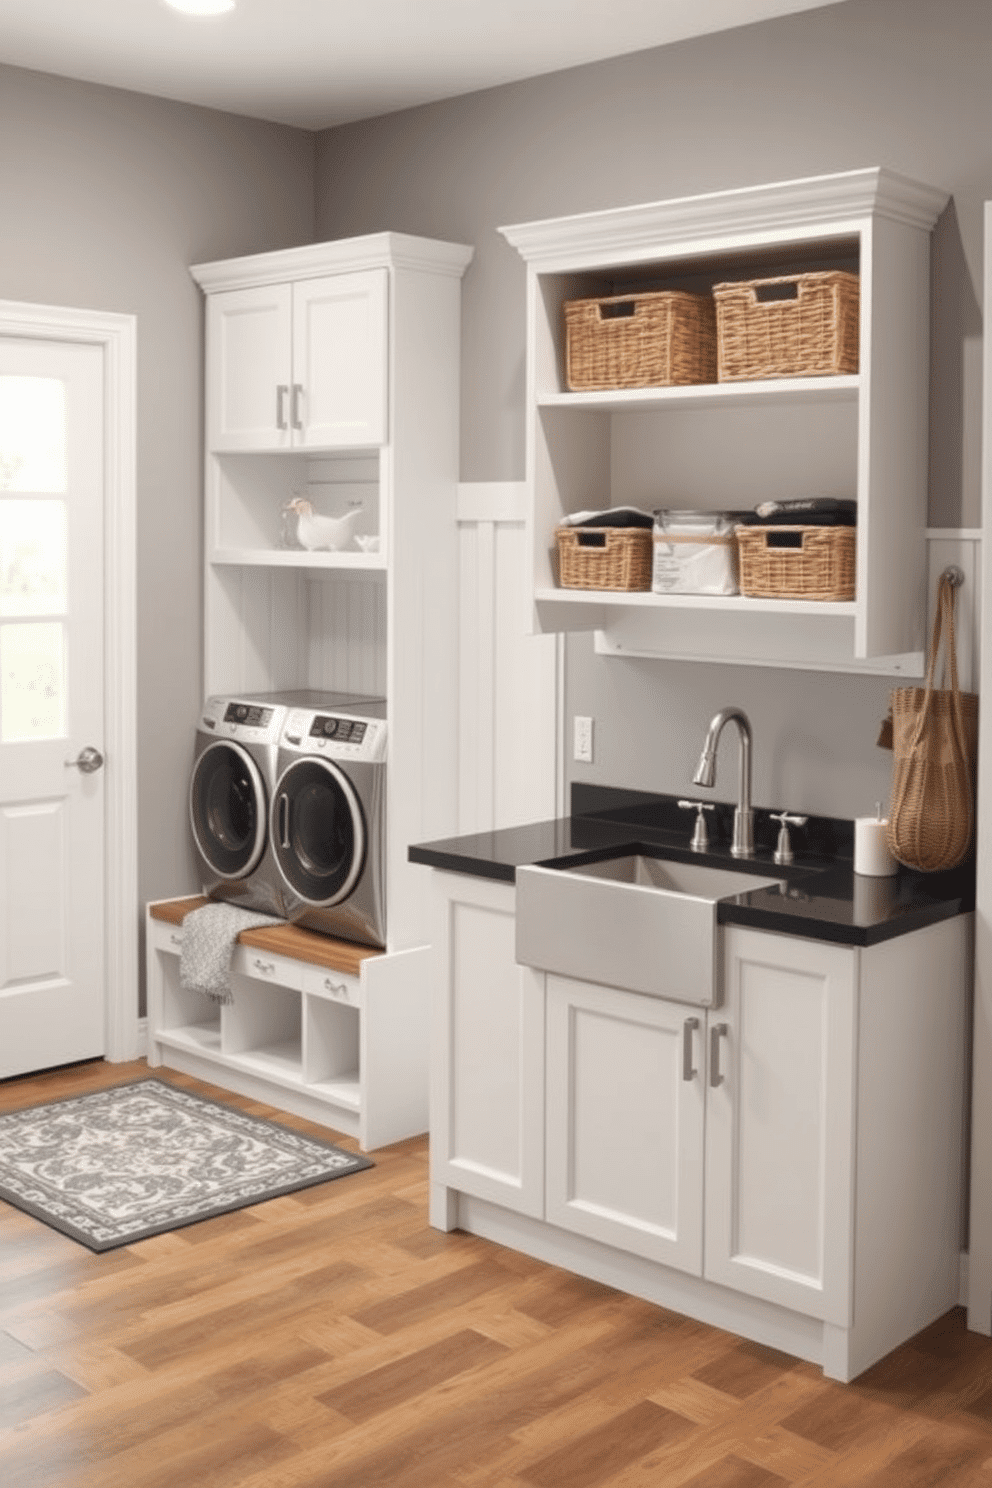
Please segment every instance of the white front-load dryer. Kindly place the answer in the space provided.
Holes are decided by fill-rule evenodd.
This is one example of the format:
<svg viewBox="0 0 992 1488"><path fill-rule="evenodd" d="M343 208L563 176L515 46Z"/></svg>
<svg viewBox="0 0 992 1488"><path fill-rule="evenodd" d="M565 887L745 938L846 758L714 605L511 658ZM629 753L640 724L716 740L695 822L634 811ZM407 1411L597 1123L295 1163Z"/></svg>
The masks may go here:
<svg viewBox="0 0 992 1488"><path fill-rule="evenodd" d="M366 701L358 695L304 690L214 696L205 701L196 731L193 766L189 789L189 818L205 895L285 918L288 908L282 877L276 867L270 847L268 828L272 791L276 776L278 746L287 715L293 706L343 706Z"/></svg>
<svg viewBox="0 0 992 1488"><path fill-rule="evenodd" d="M277 758L277 778L270 807L270 844L288 918L308 929L376 947L386 947L386 798L387 728L385 703L366 700L361 703L328 708L288 710Z"/></svg>

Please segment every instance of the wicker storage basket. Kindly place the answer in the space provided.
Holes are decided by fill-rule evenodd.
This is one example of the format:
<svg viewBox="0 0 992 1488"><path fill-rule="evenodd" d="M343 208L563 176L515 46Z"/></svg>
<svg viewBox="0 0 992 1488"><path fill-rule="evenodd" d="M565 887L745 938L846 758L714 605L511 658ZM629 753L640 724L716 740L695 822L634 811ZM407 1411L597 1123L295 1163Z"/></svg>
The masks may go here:
<svg viewBox="0 0 992 1488"><path fill-rule="evenodd" d="M566 331L566 377L568 389L575 391L697 384L716 381L716 309L710 297L675 291L566 302L564 308Z"/></svg>
<svg viewBox="0 0 992 1488"><path fill-rule="evenodd" d="M855 597L855 528L850 526L784 526L764 527L737 525L736 530L738 549L740 594L752 597L831 601L850 600Z"/></svg>
<svg viewBox="0 0 992 1488"><path fill-rule="evenodd" d="M556 530L560 587L569 588L616 590L624 591L647 590L651 589L653 552L651 530L646 528L586 527L565 527Z"/></svg>
<svg viewBox="0 0 992 1488"><path fill-rule="evenodd" d="M859 276L839 270L715 285L719 382L773 378L850 374L858 371L859 343Z"/></svg>

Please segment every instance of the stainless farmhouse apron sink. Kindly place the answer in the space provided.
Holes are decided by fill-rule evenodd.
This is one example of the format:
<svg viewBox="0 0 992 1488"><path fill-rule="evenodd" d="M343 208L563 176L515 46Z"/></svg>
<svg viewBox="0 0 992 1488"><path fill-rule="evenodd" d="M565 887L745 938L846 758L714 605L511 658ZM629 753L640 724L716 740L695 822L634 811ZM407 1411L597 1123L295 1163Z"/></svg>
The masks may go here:
<svg viewBox="0 0 992 1488"><path fill-rule="evenodd" d="M720 900L780 884L782 880L753 873L695 863L683 863L636 853L562 869L522 866L516 872L516 959L520 963L551 972L696 1005L712 1005L718 1000L717 907Z"/></svg>

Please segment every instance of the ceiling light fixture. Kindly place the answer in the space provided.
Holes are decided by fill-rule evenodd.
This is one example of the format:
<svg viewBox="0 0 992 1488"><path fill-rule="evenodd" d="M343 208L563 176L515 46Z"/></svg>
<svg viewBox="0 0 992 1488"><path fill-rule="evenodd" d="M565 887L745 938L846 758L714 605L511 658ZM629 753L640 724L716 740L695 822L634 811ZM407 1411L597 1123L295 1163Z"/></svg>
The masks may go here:
<svg viewBox="0 0 992 1488"><path fill-rule="evenodd" d="M198 16L206 16L217 15L231 11L235 8L235 0L165 0L165 3L173 9L184 14Z"/></svg>

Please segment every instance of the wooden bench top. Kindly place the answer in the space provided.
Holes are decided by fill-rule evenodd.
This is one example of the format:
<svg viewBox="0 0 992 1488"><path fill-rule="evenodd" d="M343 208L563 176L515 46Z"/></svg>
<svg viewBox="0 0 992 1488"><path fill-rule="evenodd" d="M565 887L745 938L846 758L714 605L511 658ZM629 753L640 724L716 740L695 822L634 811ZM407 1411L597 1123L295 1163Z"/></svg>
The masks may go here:
<svg viewBox="0 0 992 1488"><path fill-rule="evenodd" d="M304 929L288 922L245 930L238 937L239 943L301 961L358 976L362 960L384 954L380 950L337 939ZM211 902L202 895L149 904L151 918L180 926L186 914Z"/></svg>

